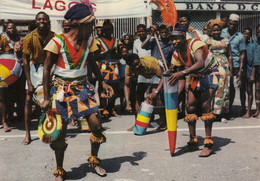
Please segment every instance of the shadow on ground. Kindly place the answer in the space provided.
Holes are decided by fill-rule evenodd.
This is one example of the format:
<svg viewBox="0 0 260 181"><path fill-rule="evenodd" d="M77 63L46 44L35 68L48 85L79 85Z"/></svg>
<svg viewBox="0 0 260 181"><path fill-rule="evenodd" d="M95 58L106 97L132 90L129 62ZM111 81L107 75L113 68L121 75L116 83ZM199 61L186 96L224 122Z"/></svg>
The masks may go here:
<svg viewBox="0 0 260 181"><path fill-rule="evenodd" d="M231 143L236 143L229 138L213 137L212 136L212 140L214 141L213 151L212 154L216 154L216 152L220 151L222 147L223 147ZM183 150L188 147L187 146L186 144L185 146L176 148L177 151L175 151L174 156L174 157L179 156L185 154L190 152L184 151ZM189 151L191 152L195 152L199 151L199 152L201 151L203 147L203 144L204 138L199 136L197 138L198 140L200 149L195 151ZM185 136L189 137L189 135L185 134L182 135Z"/></svg>
<svg viewBox="0 0 260 181"><path fill-rule="evenodd" d="M134 152L133 155L134 156L126 156L118 157L107 159L102 160L102 166L107 172L108 173L114 173L119 171L121 167L122 163L128 162L129 163L133 166L139 166L138 161L142 160L148 154L145 152L141 152L142 151L138 152ZM89 167L87 162L77 167L72 168L71 171L67 172L66 177L68 179L74 180L78 180L83 178L90 172L95 173L94 169Z"/></svg>

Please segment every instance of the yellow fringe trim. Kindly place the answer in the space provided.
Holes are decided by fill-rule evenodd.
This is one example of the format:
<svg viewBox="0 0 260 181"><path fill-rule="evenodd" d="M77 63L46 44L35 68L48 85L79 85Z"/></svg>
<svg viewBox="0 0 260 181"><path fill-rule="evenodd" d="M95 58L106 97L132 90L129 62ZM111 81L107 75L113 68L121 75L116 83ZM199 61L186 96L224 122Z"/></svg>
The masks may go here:
<svg viewBox="0 0 260 181"><path fill-rule="evenodd" d="M99 143L100 144L106 141L106 139L104 135L103 134L99 137L94 136L93 133L92 133L90 137L91 144L92 143Z"/></svg>
<svg viewBox="0 0 260 181"><path fill-rule="evenodd" d="M97 156L94 156L90 154L90 157L88 159L88 163L90 167L94 168L99 165L100 165L101 161L100 160Z"/></svg>
<svg viewBox="0 0 260 181"><path fill-rule="evenodd" d="M204 145L208 145L207 144L213 145L214 143L212 139L211 138L207 138L205 139L204 140Z"/></svg>
<svg viewBox="0 0 260 181"><path fill-rule="evenodd" d="M216 115L212 112L208 113L203 113L201 117L201 120L205 121L209 121L215 119L216 117Z"/></svg>
<svg viewBox="0 0 260 181"><path fill-rule="evenodd" d="M195 114L187 114L184 119L185 122L193 122L197 120L198 118L199 117Z"/></svg>
<svg viewBox="0 0 260 181"><path fill-rule="evenodd" d="M61 167L56 167L58 168L54 171L53 175L57 176L55 177L62 176L63 177L65 175L66 171Z"/></svg>

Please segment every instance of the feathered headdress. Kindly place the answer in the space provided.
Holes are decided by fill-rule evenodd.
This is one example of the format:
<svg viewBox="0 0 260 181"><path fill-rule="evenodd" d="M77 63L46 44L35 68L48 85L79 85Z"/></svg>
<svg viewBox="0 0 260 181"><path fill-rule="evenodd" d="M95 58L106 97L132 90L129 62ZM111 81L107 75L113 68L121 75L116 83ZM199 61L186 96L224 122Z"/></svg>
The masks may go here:
<svg viewBox="0 0 260 181"><path fill-rule="evenodd" d="M95 3L91 3L90 0L80 0L80 1L90 8L90 9L92 13L96 11L96 8L92 7L97 5Z"/></svg>
<svg viewBox="0 0 260 181"><path fill-rule="evenodd" d="M172 25L173 29L177 22L177 12L176 7L173 1L171 0L151 0L150 3L155 3L157 6L161 11L161 16L163 20L163 23L167 25L167 27L171 27Z"/></svg>

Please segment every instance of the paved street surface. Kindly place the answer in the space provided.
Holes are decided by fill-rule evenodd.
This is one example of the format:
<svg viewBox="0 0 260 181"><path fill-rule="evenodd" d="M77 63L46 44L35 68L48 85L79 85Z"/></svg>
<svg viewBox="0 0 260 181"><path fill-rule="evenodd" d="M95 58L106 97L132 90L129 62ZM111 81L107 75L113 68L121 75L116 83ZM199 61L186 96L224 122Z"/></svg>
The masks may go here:
<svg viewBox="0 0 260 181"><path fill-rule="evenodd" d="M163 132L156 132L155 130L158 125L157 114L155 121L151 122L146 135L138 136L126 131L134 122L134 115L122 115L120 118L114 117L103 122L103 125L106 129L105 133L107 138L107 142L101 145L99 156L102 160L102 166L106 169L108 173L106 177L99 177L92 169L88 167L87 161L90 151L89 133L80 133L77 127L69 127L68 134L68 148L65 154L64 169L68 172L67 176L67 180L92 181L260 181L260 120L255 118L246 119L238 118L227 123L217 122L213 125L214 154L207 158L202 158L198 157L199 151L185 153L180 149L186 145L189 138L187 124L180 118L178 125L177 147L173 157L170 156L168 144L167 131ZM33 129L32 134L33 142L29 145L25 146L21 144L25 131L14 127L11 132L5 133L0 128L0 171L1 169L0 181L49 181L54 179L52 174L55 168L55 164L54 153L47 144L43 143L38 139L37 124L37 120L34 120L32 124ZM203 146L204 130L202 121L198 121L197 128L197 133L200 146L200 150ZM240 109L237 105L234 109L239 113ZM235 104L239 104L237 98Z"/></svg>

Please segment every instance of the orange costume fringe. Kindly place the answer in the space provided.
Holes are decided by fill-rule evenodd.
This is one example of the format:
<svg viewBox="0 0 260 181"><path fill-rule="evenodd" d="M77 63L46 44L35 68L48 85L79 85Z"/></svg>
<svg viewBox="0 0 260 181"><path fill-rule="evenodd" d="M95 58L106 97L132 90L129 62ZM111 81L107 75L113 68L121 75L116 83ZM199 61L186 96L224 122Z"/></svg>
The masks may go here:
<svg viewBox="0 0 260 181"><path fill-rule="evenodd" d="M201 120L204 121L210 121L214 119L216 119L216 115L212 112L208 113L203 113L201 117Z"/></svg>
<svg viewBox="0 0 260 181"><path fill-rule="evenodd" d="M90 154L90 158L89 156L88 161L89 167L95 168L95 167L100 165L101 161L97 156L94 156Z"/></svg>
<svg viewBox="0 0 260 181"><path fill-rule="evenodd" d="M96 136L92 133L90 137L91 144L92 143L99 143L100 144L106 142L106 138L102 133L100 136Z"/></svg>
<svg viewBox="0 0 260 181"><path fill-rule="evenodd" d="M54 171L53 175L57 177L60 176L64 177L63 176L67 173L66 172L62 167L56 167L58 168Z"/></svg>
<svg viewBox="0 0 260 181"><path fill-rule="evenodd" d="M198 118L199 117L195 114L187 114L184 119L184 121L190 123L188 122L193 122L197 120Z"/></svg>
<svg viewBox="0 0 260 181"><path fill-rule="evenodd" d="M204 146L210 148L211 150L214 144L213 140L210 138L205 138L204 141Z"/></svg>

